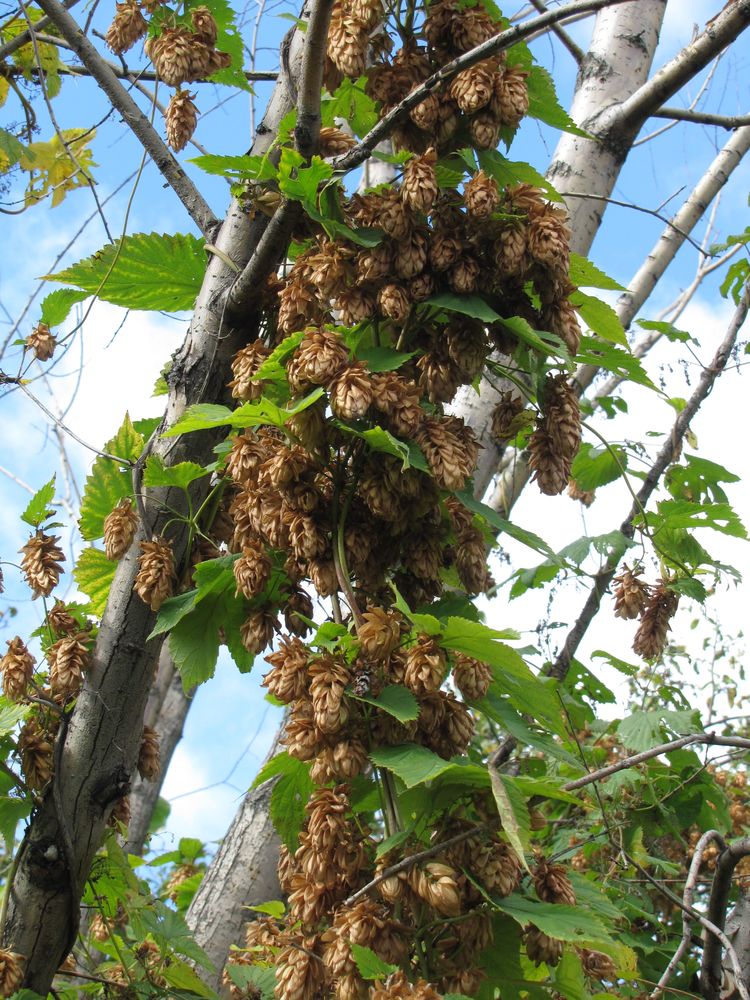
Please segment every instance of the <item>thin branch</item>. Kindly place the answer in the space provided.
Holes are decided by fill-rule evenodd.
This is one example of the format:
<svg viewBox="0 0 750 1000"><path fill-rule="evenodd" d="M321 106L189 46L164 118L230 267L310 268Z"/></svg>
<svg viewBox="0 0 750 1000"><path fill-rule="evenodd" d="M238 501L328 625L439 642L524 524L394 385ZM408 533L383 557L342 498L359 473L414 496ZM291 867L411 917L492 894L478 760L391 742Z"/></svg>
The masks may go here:
<svg viewBox="0 0 750 1000"><path fill-rule="evenodd" d="M28 389L22 380L10 379L9 381L17 385L32 402L37 405L54 424L85 448L99 456L112 460L125 467L131 467L135 464L127 459L122 458L101 450L87 443L66 425L33 394ZM0 373L0 383L7 378Z"/></svg>
<svg viewBox="0 0 750 1000"><path fill-rule="evenodd" d="M638 872L664 896L677 906L683 913L688 915L692 920L696 921L709 932L706 944L715 939L721 942L729 954L732 964L736 979L737 988L742 1000L750 1000L746 987L742 979L741 967L735 950L723 930L712 921L688 906L683 900L655 878L620 846L614 843L611 845L624 857L628 864L632 865Z"/></svg>
<svg viewBox="0 0 750 1000"><path fill-rule="evenodd" d="M429 848L403 859L399 862L385 869L364 886L344 901L343 906L350 907L363 898L374 888L388 878L410 869L416 864L438 854L451 847L461 843L470 838L484 832L486 828L478 826L464 831L445 841L433 845Z"/></svg>
<svg viewBox="0 0 750 1000"><path fill-rule="evenodd" d="M321 118L320 109L328 30L334 0L316 0L312 7L305 35L305 41L297 103L297 117L295 131L295 142L298 152L308 160L318 149Z"/></svg>
<svg viewBox="0 0 750 1000"><path fill-rule="evenodd" d="M405 118L409 111L421 103L425 98L451 80L460 72L491 56L501 52L538 31L583 13L587 13L635 0L576 0L564 6L547 12L520 25L509 28L445 65L414 90L381 119L357 145L333 163L336 171L348 171L358 166L368 158L379 143L388 137L396 126ZM750 0L743 0L749 5Z"/></svg>
<svg viewBox="0 0 750 1000"><path fill-rule="evenodd" d="M691 79L740 34L750 23L750 0L735 0L721 11L711 26L700 34L659 70L630 97L613 109L610 130L614 126L619 130L624 128L639 129L645 120L652 116Z"/></svg>
<svg viewBox="0 0 750 1000"><path fill-rule="evenodd" d="M30 31L26 29L4 44L0 45L0 64L10 55L26 44L30 41ZM51 18L46 15L34 22L34 30L38 31L51 24ZM69 10L77 4L80 0L67 0L63 5L66 10Z"/></svg>
<svg viewBox="0 0 750 1000"><path fill-rule="evenodd" d="M208 236L218 223L210 208L141 110L100 55L91 41L82 33L77 23L58 0L40 0L39 6L45 11L112 103L174 191L201 232Z"/></svg>
<svg viewBox="0 0 750 1000"><path fill-rule="evenodd" d="M724 53L720 53L714 60L712 65L686 110L691 111L695 110L703 95L708 89L723 57ZM669 120L668 123L648 134L640 137L633 142L633 148L640 146L669 131L679 123L675 120Z"/></svg>
<svg viewBox="0 0 750 1000"><path fill-rule="evenodd" d="M557 24L551 26L551 30L557 37L568 51L578 65L582 63L585 53L565 30ZM547 6L540 0L529 0L530 5L539 13L547 13Z"/></svg>
<svg viewBox="0 0 750 1000"><path fill-rule="evenodd" d="M663 222L698 250L702 252L702 247L685 231L680 229L676 224L658 211L630 202L624 201L601 195L575 191L559 191L563 197L573 197L581 199L591 199L626 208L653 216Z"/></svg>
<svg viewBox="0 0 750 1000"><path fill-rule="evenodd" d="M606 766L596 771L591 772L579 779L567 783L562 787L567 792L573 791L592 783L602 781L620 771L634 767L654 757L674 751L693 744L729 746L750 750L750 739L738 737L723 737L705 733L691 734L652 748Z"/></svg>
<svg viewBox="0 0 750 1000"><path fill-rule="evenodd" d="M102 59L103 63L109 67L118 79L126 79L131 82L138 80L145 82L156 82L158 78L154 70L124 68L109 60ZM93 75L86 66L77 64L70 65L64 64L58 67L56 71L59 75L67 76L89 77ZM274 71L244 71L244 76L248 81L259 82L274 82L278 77L278 73ZM8 67L2 69L1 75L7 77L20 76L30 72L32 76L42 75L37 68L25 69L18 67ZM41 35L35 32L40 41L50 44L54 37ZM215 84L210 80L196 80L195 84ZM61 39L53 39L59 44ZM67 44L64 48L71 48Z"/></svg>
<svg viewBox="0 0 750 1000"><path fill-rule="evenodd" d="M734 116L727 116L692 110L664 106L653 113L651 117L698 123L700 124L717 126L729 130L736 129L750 124L750 115Z"/></svg>
<svg viewBox="0 0 750 1000"><path fill-rule="evenodd" d="M703 834L696 845L683 891L683 901L686 907L693 909L693 896L704 854L706 848L713 840L717 841L721 849L725 844L724 839L718 831L710 830ZM650 995L648 1000L659 1000L670 980L675 970L687 952L692 942L692 920L684 910L682 914L683 928L683 933L678 947L664 972Z"/></svg>
<svg viewBox="0 0 750 1000"><path fill-rule="evenodd" d="M718 859L707 912L714 923L723 931L726 916L726 911L732 884L733 872L740 860L750 854L750 838L743 838L725 847ZM700 975L701 991L706 1000L717 1000L720 994L722 981L722 959L720 943L727 947L727 943L718 936L708 939L705 944ZM742 973L735 965L732 948L729 953L733 964L737 987L743 995L743 1000L747 1000L747 990L744 983Z"/></svg>
<svg viewBox="0 0 750 1000"><path fill-rule="evenodd" d="M745 288L728 328L727 332L711 362L703 371L696 388L675 421L662 447L648 472L628 515L620 527L620 532L628 539L632 539L635 533L635 522L641 510L645 509L665 470L674 459L675 449L679 447L688 430L691 421L713 388L716 381L725 368L750 308L750 283ZM564 678L577 649L599 607L601 600L615 573L619 558L609 558L601 571L596 574L593 587L578 619L570 631L562 648L548 674L559 679Z"/></svg>

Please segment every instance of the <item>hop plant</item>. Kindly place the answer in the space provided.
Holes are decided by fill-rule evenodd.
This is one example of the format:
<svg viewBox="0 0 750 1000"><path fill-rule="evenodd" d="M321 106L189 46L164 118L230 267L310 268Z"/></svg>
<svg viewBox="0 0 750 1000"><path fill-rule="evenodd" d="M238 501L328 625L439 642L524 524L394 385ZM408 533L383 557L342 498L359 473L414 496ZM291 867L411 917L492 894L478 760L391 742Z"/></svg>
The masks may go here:
<svg viewBox="0 0 750 1000"><path fill-rule="evenodd" d="M103 532L106 557L113 561L121 559L132 543L138 522L138 516L129 498L124 498L116 506L104 519Z"/></svg>
<svg viewBox="0 0 750 1000"><path fill-rule="evenodd" d="M173 550L167 540L155 536L152 540L141 542L141 554L139 558L139 568L134 585L134 590L143 601L150 606L152 611L158 611L164 601L172 594L176 578Z"/></svg>
<svg viewBox="0 0 750 1000"><path fill-rule="evenodd" d="M7 641L8 650L0 661L0 672L2 676L3 693L10 701L17 701L22 699L33 676L35 661L22 639L17 636L11 640Z"/></svg>
<svg viewBox="0 0 750 1000"><path fill-rule="evenodd" d="M46 361L52 358L57 344L57 339L52 334L48 325L40 322L26 339L25 344L26 348L32 352L37 361Z"/></svg>
<svg viewBox="0 0 750 1000"><path fill-rule="evenodd" d="M61 564L65 559L63 552L57 545L60 537L49 535L39 529L21 549L22 557L21 568L27 583L32 591L33 598L48 596L58 583L61 572Z"/></svg>

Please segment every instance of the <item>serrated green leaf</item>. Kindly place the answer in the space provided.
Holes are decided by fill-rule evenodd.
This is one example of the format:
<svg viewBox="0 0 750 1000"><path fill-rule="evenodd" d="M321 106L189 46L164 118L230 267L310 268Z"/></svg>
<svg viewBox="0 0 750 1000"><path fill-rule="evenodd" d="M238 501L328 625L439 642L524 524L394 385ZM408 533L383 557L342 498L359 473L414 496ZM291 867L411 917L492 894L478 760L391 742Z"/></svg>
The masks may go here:
<svg viewBox="0 0 750 1000"><path fill-rule="evenodd" d="M388 963L379 958L370 948L351 942L349 946L361 977L366 980L385 979L390 975L398 971L399 967Z"/></svg>
<svg viewBox="0 0 750 1000"><path fill-rule="evenodd" d="M396 774L409 789L432 779L455 766L431 751L415 744L402 744L396 746L376 748L370 755L371 759L377 766L384 767Z"/></svg>
<svg viewBox="0 0 750 1000"><path fill-rule="evenodd" d="M133 495L132 472L126 467L122 467L109 458L97 456L85 483L79 525L82 537L90 542L103 536L105 518L124 497ZM123 423L114 437L106 443L104 451L130 462L136 461L142 453L145 441L142 435L137 431L126 413Z"/></svg>
<svg viewBox="0 0 750 1000"><path fill-rule="evenodd" d="M432 296L422 304L432 306L436 308L458 313L490 323L498 321L502 318L480 297L476 295L459 295L449 292L443 292Z"/></svg>
<svg viewBox="0 0 750 1000"><path fill-rule="evenodd" d="M286 371L283 364L292 354L301 343L305 335L305 329L289 335L279 343L265 360L256 373L254 377L256 381L267 380L276 380L286 382Z"/></svg>
<svg viewBox="0 0 750 1000"><path fill-rule="evenodd" d="M590 287L608 290L625 291L624 286L612 278L590 261L587 257L571 252L569 263L569 276L571 283L578 287Z"/></svg>
<svg viewBox="0 0 750 1000"><path fill-rule="evenodd" d="M575 482L579 489L586 491L595 489L608 484L620 478L627 469L628 459L625 449L618 445L604 446L594 446L588 443L581 445L571 468L570 476Z"/></svg>
<svg viewBox="0 0 750 1000"><path fill-rule="evenodd" d="M183 311L192 309L204 275L206 259L202 240L187 234L165 235L152 233L130 235L112 244L108 244L95 254L55 274L44 275L44 279L72 285L91 294L97 294L100 299L128 309L146 310Z"/></svg>
<svg viewBox="0 0 750 1000"><path fill-rule="evenodd" d="M336 426L345 433L353 435L365 441L371 450L391 455L401 460L403 471L411 467L427 472L429 468L422 452L414 442L401 440L379 426L370 428L361 422L351 422L335 421Z"/></svg>
<svg viewBox="0 0 750 1000"><path fill-rule="evenodd" d="M594 296L585 294L579 290L571 294L569 301L576 309L591 331L604 340L623 347L629 350L627 338L621 322L616 312L609 304Z"/></svg>
<svg viewBox="0 0 750 1000"><path fill-rule="evenodd" d="M253 780L250 788L255 789L265 782L278 775L292 772L296 767L295 759L290 757L287 751L281 751L263 765Z"/></svg>
<svg viewBox="0 0 750 1000"><path fill-rule="evenodd" d="M592 138L589 134L576 125L559 102L552 77L547 70L538 65L533 65L530 69L526 82L529 96L529 102L528 115L553 127L584 138Z"/></svg>
<svg viewBox="0 0 750 1000"><path fill-rule="evenodd" d="M256 402L249 402L234 410L217 404L196 404L188 408L180 419L174 425L164 432L163 437L172 437L196 430L212 429L226 425L239 429L270 424L281 428L296 415L314 404L324 393L323 387L318 387L286 410L264 397Z"/></svg>
<svg viewBox="0 0 750 1000"><path fill-rule="evenodd" d="M215 1000L217 994L205 984L189 964L171 955L171 961L163 963L161 973L167 983L171 986L211 1000Z"/></svg>
<svg viewBox="0 0 750 1000"><path fill-rule="evenodd" d="M228 962L226 966L227 974L234 984L245 994L251 994L253 989L260 991L261 1000L275 1000L276 973L274 967L265 967Z"/></svg>
<svg viewBox="0 0 750 1000"><path fill-rule="evenodd" d="M55 512L50 506L55 494L55 475L36 492L21 515L21 520L32 527L37 528Z"/></svg>
<svg viewBox="0 0 750 1000"><path fill-rule="evenodd" d="M561 196L545 177L530 164L523 162L516 162L509 160L496 149L486 151L479 151L477 155L480 167L483 171L496 180L502 189L508 186L514 186L520 184L529 184L543 191L548 200L561 201Z"/></svg>
<svg viewBox="0 0 750 1000"><path fill-rule="evenodd" d="M581 337L577 359L578 363L587 364L609 371L622 378L656 391L656 387L646 372L641 363L631 352L601 339L585 335Z"/></svg>
<svg viewBox="0 0 750 1000"><path fill-rule="evenodd" d="M355 352L355 356L366 363L370 373L377 373L395 370L413 357L415 352L399 352L387 347L373 346L359 349Z"/></svg>
<svg viewBox="0 0 750 1000"><path fill-rule="evenodd" d="M117 564L108 560L104 551L92 546L82 550L73 571L73 576L79 588L89 599L91 610L94 615L99 617L103 615L112 582L117 568Z"/></svg>
<svg viewBox="0 0 750 1000"><path fill-rule="evenodd" d="M495 907L510 916L522 926L532 923L544 933L559 940L582 944L588 942L606 942L611 940L608 930L599 918L580 907L539 902L515 894L495 901Z"/></svg>
<svg viewBox="0 0 750 1000"><path fill-rule="evenodd" d="M553 979L556 991L567 1000L590 1000L590 994L586 988L584 975L580 957L572 949L565 949L560 961L553 971Z"/></svg>
<svg viewBox="0 0 750 1000"><path fill-rule="evenodd" d="M318 188L321 183L331 178L333 174L333 166L315 154L310 160L309 165L302 165L299 158L299 154L286 147L282 152L279 165L278 178L279 189L286 197L315 205Z"/></svg>
<svg viewBox="0 0 750 1000"><path fill-rule="evenodd" d="M46 324L50 327L58 326L67 318L72 308L77 304L89 297L89 293L80 289L66 288L61 288L48 293L42 301L41 306L41 322Z"/></svg>
<svg viewBox="0 0 750 1000"><path fill-rule="evenodd" d="M270 814L276 832L289 849L293 852L298 847L299 835L305 820L305 807L315 787L309 773L309 765L290 757L271 793Z"/></svg>
<svg viewBox="0 0 750 1000"><path fill-rule="evenodd" d="M252 155L215 155L209 154L195 157L187 161L194 164L208 174L229 177L234 180L252 180L260 182L276 179L277 173L277 168L271 159L266 156Z"/></svg>
<svg viewBox="0 0 750 1000"><path fill-rule="evenodd" d="M567 349L560 337L545 331L536 331L524 317L516 316L499 320L498 325L527 346L543 354L567 361L569 357Z"/></svg>
<svg viewBox="0 0 750 1000"><path fill-rule="evenodd" d="M366 77L361 77L356 81L345 78L330 98L323 100L321 110L323 125L330 126L338 124L336 119L344 119L349 125L356 136L363 137L378 121L377 103L365 92Z"/></svg>
<svg viewBox="0 0 750 1000"><path fill-rule="evenodd" d="M526 855L530 848L531 819L525 797L511 776L500 773L493 767L490 771L491 787L505 833L522 866L529 872Z"/></svg>
<svg viewBox="0 0 750 1000"><path fill-rule="evenodd" d="M350 695L359 700L375 706L386 712L400 721L405 722L416 720L419 714L419 705L413 693L401 685L387 685L376 698L368 696Z"/></svg>
<svg viewBox="0 0 750 1000"><path fill-rule="evenodd" d="M146 462L143 478L143 482L146 487L177 487L185 489L195 480L209 474L209 470L196 463L190 462L181 462L171 466L165 466L163 460L155 455L150 455Z"/></svg>
<svg viewBox="0 0 750 1000"><path fill-rule="evenodd" d="M0 129L0 162L4 173L17 163L24 155L28 155L26 147L10 132L5 129Z"/></svg>
<svg viewBox="0 0 750 1000"><path fill-rule="evenodd" d="M273 900L260 904L247 906L247 909L269 915L277 919L282 919L286 911L285 904L279 900Z"/></svg>
<svg viewBox="0 0 750 1000"><path fill-rule="evenodd" d="M19 822L30 815L33 803L30 799L7 796L0 796L0 832L5 842L5 848L8 855L12 855L16 831Z"/></svg>
<svg viewBox="0 0 750 1000"><path fill-rule="evenodd" d="M506 533L516 540L538 552L551 558L555 558L555 551L540 536L503 518L489 506L475 499L469 488L453 493L463 505L486 520L489 525L498 531Z"/></svg>

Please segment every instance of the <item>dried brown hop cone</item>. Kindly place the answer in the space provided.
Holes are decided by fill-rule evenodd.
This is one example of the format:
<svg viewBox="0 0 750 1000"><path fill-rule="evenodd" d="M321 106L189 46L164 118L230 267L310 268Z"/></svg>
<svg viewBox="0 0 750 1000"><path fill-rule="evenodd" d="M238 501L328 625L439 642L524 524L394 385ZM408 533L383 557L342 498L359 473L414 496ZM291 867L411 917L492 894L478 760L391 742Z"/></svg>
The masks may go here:
<svg viewBox="0 0 750 1000"><path fill-rule="evenodd" d="M176 152L180 152L187 144L196 130L197 124L198 110L194 102L195 94L187 91L177 90L170 100L165 113L165 124L168 145Z"/></svg>
<svg viewBox="0 0 750 1000"><path fill-rule="evenodd" d="M452 674L454 682L464 699L470 702L480 700L487 694L492 678L492 668L486 663L475 659L464 654L454 653Z"/></svg>
<svg viewBox="0 0 750 1000"><path fill-rule="evenodd" d="M260 595L265 588L271 574L272 564L262 544L248 542L244 548L241 556L233 563L233 570L237 586L237 594L242 593L246 598L251 599Z"/></svg>
<svg viewBox="0 0 750 1000"><path fill-rule="evenodd" d="M51 333L48 325L40 322L26 339L25 344L26 348L34 353L35 358L40 361L47 361L52 357L57 344L57 339Z"/></svg>
<svg viewBox="0 0 750 1000"><path fill-rule="evenodd" d="M30 718L20 731L18 739L18 749L21 759L21 766L27 785L31 791L42 791L51 779L53 771L53 745L54 737L44 729L36 719Z"/></svg>
<svg viewBox="0 0 750 1000"><path fill-rule="evenodd" d="M563 942L547 935L533 925L528 925L525 934L525 946L528 957L537 966L544 964L551 966L556 966L562 958Z"/></svg>
<svg viewBox="0 0 750 1000"><path fill-rule="evenodd" d="M11 640L7 641L8 650L0 661L0 671L2 675L2 686L4 695L12 701L17 701L25 695L29 683L33 676L33 669L36 661L21 638L17 636Z"/></svg>
<svg viewBox="0 0 750 1000"><path fill-rule="evenodd" d="M401 190L401 196L406 205L414 211L428 213L432 207L438 194L438 186L435 171L435 165L437 161L437 152L431 147L423 155L413 158L405 165Z"/></svg>
<svg viewBox="0 0 750 1000"><path fill-rule="evenodd" d="M77 695L81 687L84 673L88 668L90 660L88 643L90 638L88 633L81 632L61 638L48 647L46 654L50 669L49 677L52 694L55 700L64 701Z"/></svg>
<svg viewBox="0 0 750 1000"><path fill-rule="evenodd" d="M192 77L195 44L200 42L190 31L182 27L168 28L155 38L149 38L145 44L145 51L151 60L158 75L169 86L177 87Z"/></svg>
<svg viewBox="0 0 750 1000"><path fill-rule="evenodd" d="M394 612L386 610L380 607L370 607L362 615L362 622L357 627L357 634L360 641L361 654L367 660L374 661L386 659L399 643L401 634L399 618Z"/></svg>
<svg viewBox="0 0 750 1000"><path fill-rule="evenodd" d="M69 635L80 630L80 624L70 612L64 602L57 600L47 615L47 623L57 638L64 635Z"/></svg>
<svg viewBox="0 0 750 1000"><path fill-rule="evenodd" d="M116 3L116 14L106 33L105 43L115 54L119 55L129 50L147 32L148 24L141 13L137 0L127 0Z"/></svg>
<svg viewBox="0 0 750 1000"><path fill-rule="evenodd" d="M158 611L164 601L172 594L176 578L173 552L170 544L166 539L155 536L151 541L142 541L139 559L139 570L135 580L134 589L140 598L154 611Z"/></svg>
<svg viewBox="0 0 750 1000"><path fill-rule="evenodd" d="M160 736L152 727L144 726L137 766L141 778L147 781L153 782L157 780L160 774Z"/></svg>
<svg viewBox="0 0 750 1000"><path fill-rule="evenodd" d="M217 25L213 15L208 7L201 6L192 9L190 13L192 25L196 34L200 40L211 46L215 45L217 37Z"/></svg>
<svg viewBox="0 0 750 1000"><path fill-rule="evenodd" d="M568 484L567 493L570 498L577 501L586 507L590 507L593 503L596 497L596 492L594 489L590 490L581 490L575 479L571 479Z"/></svg>
<svg viewBox="0 0 750 1000"><path fill-rule="evenodd" d="M612 959L607 955L597 951L582 948L578 951L584 973L591 978L599 980L606 980L612 982L616 979L617 973L615 965Z"/></svg>
<svg viewBox="0 0 750 1000"><path fill-rule="evenodd" d="M614 587L613 594L615 602L615 616L624 619L635 619L643 613L649 600L651 589L647 583L641 579L637 569L631 570L626 564L621 572L613 579Z"/></svg>
<svg viewBox="0 0 750 1000"><path fill-rule="evenodd" d="M364 417L373 400L373 388L372 381L364 364L357 362L348 366L334 379L329 388L331 408L335 415L345 420L356 420Z"/></svg>
<svg viewBox="0 0 750 1000"><path fill-rule="evenodd" d="M103 533L106 557L113 561L120 560L132 543L138 521L138 515L132 504L130 498L123 498L104 520Z"/></svg>
<svg viewBox="0 0 750 1000"><path fill-rule="evenodd" d="M537 426L529 442L530 466L534 473L532 478L537 482L542 493L549 495L559 494L566 488L572 464L580 444L581 432L580 410L578 399L565 374L548 375L545 384Z"/></svg>
<svg viewBox="0 0 750 1000"><path fill-rule="evenodd" d="M466 185L464 189L464 200L468 213L476 219L487 219L500 205L500 194L497 181L480 170Z"/></svg>
<svg viewBox="0 0 750 1000"><path fill-rule="evenodd" d="M20 989L23 980L25 960L24 956L9 950L0 949L0 996L9 997Z"/></svg>
<svg viewBox="0 0 750 1000"><path fill-rule="evenodd" d="M21 549L22 557L21 568L27 583L33 594L33 599L42 596L48 596L57 584L61 573L61 564L65 559L63 552L56 544L59 540L59 536L51 536L42 531L38 530Z"/></svg>
<svg viewBox="0 0 750 1000"><path fill-rule="evenodd" d="M666 643L667 633L670 627L670 622L678 607L679 595L667 587L665 581L661 581L654 590L641 616L640 624L633 641L633 651L647 660L657 659L663 652Z"/></svg>
<svg viewBox="0 0 750 1000"><path fill-rule="evenodd" d="M542 901L552 903L558 903L571 906L577 904L574 890L564 866L557 864L551 864L541 858L535 867L533 874L534 883L537 894Z"/></svg>

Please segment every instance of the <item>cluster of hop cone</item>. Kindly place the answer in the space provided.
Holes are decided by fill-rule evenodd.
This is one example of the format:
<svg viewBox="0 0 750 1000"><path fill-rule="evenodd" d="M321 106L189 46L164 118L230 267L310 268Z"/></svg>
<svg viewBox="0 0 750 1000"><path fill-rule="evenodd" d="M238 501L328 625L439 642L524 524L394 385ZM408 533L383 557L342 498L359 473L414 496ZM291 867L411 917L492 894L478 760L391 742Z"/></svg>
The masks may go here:
<svg viewBox="0 0 750 1000"><path fill-rule="evenodd" d="M231 62L231 55L216 49L217 33L216 20L207 6L199 6L191 9L188 17L179 18L171 9L164 7L165 17L161 20L159 33L148 38L145 44L145 52L152 62L159 79L175 90L165 110L165 123L168 143L177 152L184 149L197 127L198 110L194 102L195 94L181 88L183 84L206 80L218 71L228 68ZM125 0L116 3L116 13L106 35L106 44L116 55L122 55L149 32L149 22L143 14L153 15L162 5L161 0Z"/></svg>
<svg viewBox="0 0 750 1000"><path fill-rule="evenodd" d="M488 295L496 312L557 335L573 356L581 333L570 299L569 236L565 211L528 184L502 188L490 172L478 169L461 190L440 178L438 160L468 145L487 151L518 126L528 107L525 71L498 55L464 70L447 87L427 94L393 133L394 147L411 152L399 183L347 198L339 188L341 215L350 226L378 228L384 237L372 248L329 236L309 219L298 225L295 263L264 284L261 336L241 349L232 362L231 392L238 402L256 401L265 389L262 366L276 345L293 333L300 337L284 362L292 402L321 386L325 394L285 426L248 429L234 436L226 459L219 512L190 557L193 563L231 551L237 594L251 602L240 635L249 652L260 653L275 643L264 684L289 708L284 738L289 755L309 764L314 787L297 851L282 850L278 877L289 902L286 918L254 920L237 962L271 964L276 970L278 1000L436 998L440 991L474 994L482 980L480 953L492 942L492 916L477 885L500 898L519 887L523 868L501 830L490 792L469 791L443 809L439 836L459 841L417 863L403 862L421 846L410 839L375 861L376 833L352 812L352 781L371 770L370 755L378 746L418 743L446 759L466 753L474 733L471 705L486 695L493 673L486 663L442 649L439 636L422 633L394 605L393 583L411 608L440 599L449 581L473 596L491 587L483 529L455 493L466 487L478 461L479 443L462 419L445 412L459 388L477 380L490 356L511 356L519 345L506 326L424 307L435 294ZM328 38L324 81L331 92L346 78L366 77L366 87L384 115L444 64L498 33L500 25L481 7L445 0L431 2L420 28L394 53L381 5L367 0L336 2ZM546 375L528 448L533 475L545 494L563 492L581 437L577 397L562 372ZM159 77L174 87L206 77L223 63L211 12L199 7L146 42ZM155 612L189 574L176 565L168 537L142 541L135 591ZM91 634L75 621L48 652L51 686L64 701L74 697L87 666ZM304 642L315 593L342 610L354 644L317 655ZM62 557L55 537L38 532L28 545L26 577L38 593L49 594ZM351 429L381 428L420 447L429 471L409 468L391 454L368 450ZM353 352L346 328L368 321L379 344L404 354L393 370L373 370ZM139 515L126 498L106 518L103 537L108 558L121 558L135 538ZM537 857L532 875L536 893L545 902L575 904L573 889L564 868ZM114 51L123 52L148 30L142 3L121 2L106 40ZM419 718L405 723L354 696L379 694L387 685L402 685L417 699ZM190 94L177 90L166 122L173 148L181 148L196 123ZM351 944L363 945L403 971L368 987L352 955ZM493 416L493 434L510 439L527 407L521 392L506 392ZM562 944L530 925L524 939L531 961L555 965L562 955ZM355 140L331 126L321 131L320 155L341 156ZM19 646L2 676L18 673L18 690L32 682L33 664ZM611 963L599 953L581 952L585 969L595 978L613 975ZM400 822L392 781L382 780L389 827ZM280 598L266 598L281 552L285 579ZM419 971L417 949L431 956L427 981ZM40 737L51 750L54 731L39 722ZM267 209L267 192L257 191L258 207Z"/></svg>

